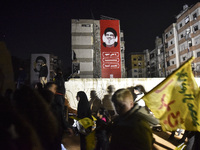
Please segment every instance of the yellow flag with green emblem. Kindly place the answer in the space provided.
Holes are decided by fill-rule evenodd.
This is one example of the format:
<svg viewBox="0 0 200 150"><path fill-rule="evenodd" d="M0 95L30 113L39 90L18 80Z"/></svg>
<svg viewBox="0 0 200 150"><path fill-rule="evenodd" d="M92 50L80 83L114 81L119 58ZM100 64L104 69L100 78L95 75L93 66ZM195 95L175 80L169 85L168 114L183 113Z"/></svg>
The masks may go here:
<svg viewBox="0 0 200 150"><path fill-rule="evenodd" d="M92 115L92 119L91 119L87 117L81 119L77 117L73 116L69 117L76 120L84 127L82 128L86 129L94 125L94 121L98 120L93 116ZM95 132L95 130L91 132L87 135L86 136L86 150L94 150L96 145Z"/></svg>
<svg viewBox="0 0 200 150"><path fill-rule="evenodd" d="M174 131L178 128L181 128L190 131L200 131L200 95L199 88L195 80L192 72L191 63L195 57L192 57L182 65L174 72L162 82L145 95L142 99L144 100L146 104L153 113L157 119L159 119L163 130Z"/></svg>

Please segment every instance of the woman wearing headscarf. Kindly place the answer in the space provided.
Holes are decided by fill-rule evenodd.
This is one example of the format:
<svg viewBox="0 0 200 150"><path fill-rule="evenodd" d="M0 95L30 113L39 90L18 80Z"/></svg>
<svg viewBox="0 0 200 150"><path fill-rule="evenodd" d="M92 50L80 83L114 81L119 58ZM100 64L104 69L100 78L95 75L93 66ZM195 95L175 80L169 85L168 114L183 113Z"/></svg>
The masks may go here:
<svg viewBox="0 0 200 150"><path fill-rule="evenodd" d="M90 108L88 99L86 94L84 93L86 92L81 91L80 90L77 94L76 98L78 102L77 115L78 118L80 119L87 118L85 117L92 119L91 111ZM80 132L80 146L81 150L86 150L86 138L87 132L90 132L91 131L91 127L90 127L86 129L86 133L82 132Z"/></svg>

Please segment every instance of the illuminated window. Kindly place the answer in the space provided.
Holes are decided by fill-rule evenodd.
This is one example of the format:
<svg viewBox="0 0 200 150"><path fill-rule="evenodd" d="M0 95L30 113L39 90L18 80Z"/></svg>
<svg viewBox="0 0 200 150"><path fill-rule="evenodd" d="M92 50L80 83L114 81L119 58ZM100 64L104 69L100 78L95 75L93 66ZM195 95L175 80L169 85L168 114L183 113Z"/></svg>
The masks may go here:
<svg viewBox="0 0 200 150"><path fill-rule="evenodd" d="M187 24L190 20L188 15L185 19L185 24Z"/></svg>

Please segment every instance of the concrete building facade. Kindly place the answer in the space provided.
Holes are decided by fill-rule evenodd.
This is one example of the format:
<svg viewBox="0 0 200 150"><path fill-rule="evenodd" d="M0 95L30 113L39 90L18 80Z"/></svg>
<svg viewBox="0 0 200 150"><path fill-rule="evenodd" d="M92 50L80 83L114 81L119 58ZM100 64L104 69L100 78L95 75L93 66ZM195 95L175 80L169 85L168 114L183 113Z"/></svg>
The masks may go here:
<svg viewBox="0 0 200 150"><path fill-rule="evenodd" d="M193 56L195 57L195 61L194 59L192 66L193 68L193 72L196 77L200 77L200 24L200 2L199 2L193 6L189 7L186 5L183 6L183 10L176 16L176 23L171 24L164 32L165 36L164 35L166 58L166 74L168 75L176 69L188 59Z"/></svg>
<svg viewBox="0 0 200 150"><path fill-rule="evenodd" d="M71 41L72 55L73 53L72 60L72 73L76 73L81 78L101 78L101 50L100 43L101 45L100 32L100 22L99 20L87 19L72 19L71 24ZM121 32L120 36L123 41L120 41L121 49L121 53L122 77L125 77L125 58L124 60L125 42L123 36L123 32Z"/></svg>
<svg viewBox="0 0 200 150"><path fill-rule="evenodd" d="M130 53L128 57L129 61L128 73L127 76L129 77L138 78L142 78L146 77L146 73L145 62L144 56L145 56L143 52L142 53L136 52L132 52L134 53Z"/></svg>
<svg viewBox="0 0 200 150"><path fill-rule="evenodd" d="M128 59L128 64L129 62L128 69L128 77L140 78L149 77L165 77L165 59L162 38L160 38L157 36L155 40L155 47L153 50L149 50L147 49L142 52L139 53L139 52L130 53Z"/></svg>

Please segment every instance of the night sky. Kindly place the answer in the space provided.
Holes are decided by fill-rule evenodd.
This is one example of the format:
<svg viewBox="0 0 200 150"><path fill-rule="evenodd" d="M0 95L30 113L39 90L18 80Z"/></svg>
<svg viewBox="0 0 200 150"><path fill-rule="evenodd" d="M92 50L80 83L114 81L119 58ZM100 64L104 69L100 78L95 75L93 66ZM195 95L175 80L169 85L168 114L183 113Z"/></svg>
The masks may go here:
<svg viewBox="0 0 200 150"><path fill-rule="evenodd" d="M30 58L30 53L52 53L58 56L63 62L66 69L70 67L71 57L71 19L94 19L99 20L101 15L112 17L120 20L120 24L121 28L124 32L125 39L126 57L130 52L141 51L145 49L154 49L155 41L156 36L161 36L165 29L175 21L175 16L181 11L184 4L188 4L190 6L196 4L199 0L144 0L146 1L138 0L109 0L111 1L105 0L98 1L92 0L61 0L53 2L44 0L28 2L28 0L24 2L16 1L9 1L3 0L6 2L1 2L0 7L0 32L1 38L5 41L8 48L12 55L21 58Z"/></svg>

